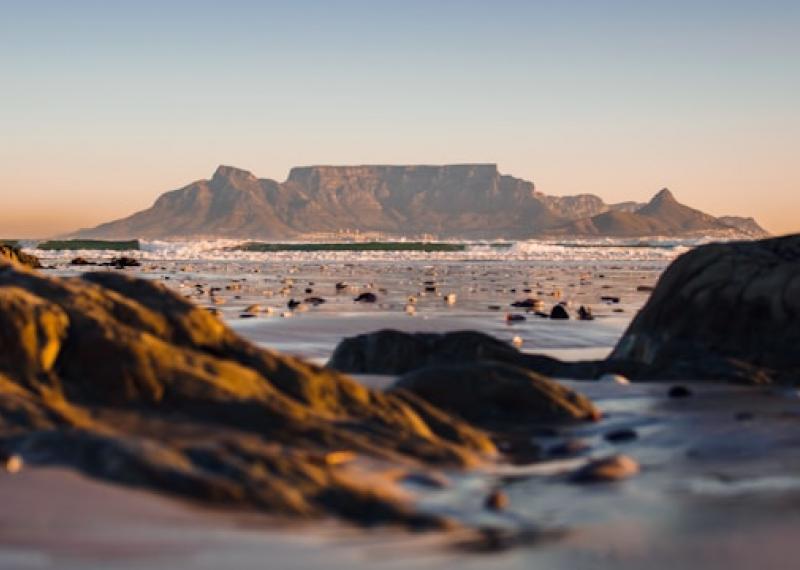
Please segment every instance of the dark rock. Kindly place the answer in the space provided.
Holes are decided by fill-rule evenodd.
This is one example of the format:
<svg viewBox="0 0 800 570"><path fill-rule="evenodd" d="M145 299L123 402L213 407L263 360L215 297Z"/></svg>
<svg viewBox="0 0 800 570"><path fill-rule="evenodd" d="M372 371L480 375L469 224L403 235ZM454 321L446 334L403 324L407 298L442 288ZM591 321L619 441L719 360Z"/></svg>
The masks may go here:
<svg viewBox="0 0 800 570"><path fill-rule="evenodd" d="M578 313L579 320L586 321L591 321L595 318L590 307L580 306Z"/></svg>
<svg viewBox="0 0 800 570"><path fill-rule="evenodd" d="M800 375L800 328L797 324L800 313L800 234L767 240L710 244L698 247L676 259L664 273L643 309L638 313L611 355L611 360L633 362L640 364L640 378L667 380L724 380L752 384L776 383L796 384Z"/></svg>
<svg viewBox="0 0 800 570"><path fill-rule="evenodd" d="M348 288L347 284L343 282L338 282L335 284L335 288L337 292L345 290Z"/></svg>
<svg viewBox="0 0 800 570"><path fill-rule="evenodd" d="M655 290L655 286L645 285L639 285L641 286L637 286L636 290L639 292L651 292Z"/></svg>
<svg viewBox="0 0 800 570"><path fill-rule="evenodd" d="M619 304L621 300L620 297L616 296L601 296L601 300L606 303L611 304Z"/></svg>
<svg viewBox="0 0 800 570"><path fill-rule="evenodd" d="M604 437L607 441L614 443L622 443L632 441L638 438L638 434L635 430L628 428L624 428L612 431L605 434Z"/></svg>
<svg viewBox="0 0 800 570"><path fill-rule="evenodd" d="M302 305L302 301L298 301L293 298L291 298L287 303L287 307L291 310L293 310Z"/></svg>
<svg viewBox="0 0 800 570"><path fill-rule="evenodd" d="M75 266L85 266L96 265L96 263L91 262L88 260L82 257L76 257L70 261L70 265Z"/></svg>
<svg viewBox="0 0 800 570"><path fill-rule="evenodd" d="M304 302L313 306L317 306L326 303L326 301L324 298L313 296L315 297L309 297L304 300Z"/></svg>
<svg viewBox="0 0 800 570"><path fill-rule="evenodd" d="M544 303L541 300L532 298L528 298L520 301L511 302L510 306L518 308L523 308L540 310L544 307Z"/></svg>
<svg viewBox="0 0 800 570"><path fill-rule="evenodd" d="M565 306L558 304L553 307L548 318L556 320L566 320L570 319L570 315Z"/></svg>
<svg viewBox="0 0 800 570"><path fill-rule="evenodd" d="M456 364L424 368L404 375L391 387L390 394L402 391L410 392L439 408L457 414L472 424L491 429L496 429L511 425L515 426L552 423L562 421L595 420L600 417L600 413L587 398L541 375L511 365L496 363Z"/></svg>
<svg viewBox="0 0 800 570"><path fill-rule="evenodd" d="M103 263L100 265L112 267L119 269L123 269L129 267L138 267L142 265L137 259L125 256L112 258L110 262Z"/></svg>
<svg viewBox="0 0 800 570"><path fill-rule="evenodd" d="M521 353L510 344L483 333L472 331L456 331L442 334L434 333L407 333L388 329L346 338L337 346L327 366L345 372L364 374L388 374L397 375L432 365L494 361L507 363L548 376L593 380L608 372L630 375L624 363L615 362L612 369L607 369L605 363L596 361L576 362L563 362L547 356Z"/></svg>
<svg viewBox="0 0 800 570"><path fill-rule="evenodd" d="M684 386L678 385L670 388L667 393L668 397L677 399L678 398L686 398L692 395L692 391L688 388Z"/></svg>
<svg viewBox="0 0 800 570"><path fill-rule="evenodd" d="M373 293L369 292L365 292L360 294L354 298L354 302L373 303L377 302L377 296Z"/></svg>
<svg viewBox="0 0 800 570"><path fill-rule="evenodd" d="M435 364L492 360L514 363L520 355L518 350L506 343L485 334L471 331L459 331L445 334L429 333L421 333L411 334L388 329L344 339L336 348L327 366L338 370L355 373L378 374L403 374L409 371Z"/></svg>
<svg viewBox="0 0 800 570"><path fill-rule="evenodd" d="M526 317L524 315L512 313L507 313L506 316L506 321L509 322L521 322L526 320Z"/></svg>
<svg viewBox="0 0 800 570"><path fill-rule="evenodd" d="M495 511L499 511L507 509L510 503L508 495L503 491L499 489L495 489L486 497L485 504L487 509Z"/></svg>

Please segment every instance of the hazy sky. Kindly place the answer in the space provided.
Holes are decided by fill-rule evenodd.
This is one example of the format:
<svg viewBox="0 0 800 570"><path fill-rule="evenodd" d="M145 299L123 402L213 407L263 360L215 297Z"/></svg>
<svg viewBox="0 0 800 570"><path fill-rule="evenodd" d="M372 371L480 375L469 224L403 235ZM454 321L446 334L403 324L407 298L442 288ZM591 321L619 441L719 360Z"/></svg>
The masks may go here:
<svg viewBox="0 0 800 570"><path fill-rule="evenodd" d="M502 172L533 180L541 191L554 194L593 192L609 201L644 200L665 185L681 200L712 213L753 215L774 233L800 230L800 1L501 0L223 1L0 0L0 237L44 236L102 222L149 206L158 194L210 175L220 162L247 168L260 176L284 180L291 166L311 164L497 162Z"/></svg>

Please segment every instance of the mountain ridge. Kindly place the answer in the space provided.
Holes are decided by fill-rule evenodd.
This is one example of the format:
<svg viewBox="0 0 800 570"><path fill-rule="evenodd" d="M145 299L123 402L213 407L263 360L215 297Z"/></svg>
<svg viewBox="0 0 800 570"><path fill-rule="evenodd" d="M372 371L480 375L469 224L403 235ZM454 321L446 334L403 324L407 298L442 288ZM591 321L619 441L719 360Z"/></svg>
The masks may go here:
<svg viewBox="0 0 800 570"><path fill-rule="evenodd" d="M74 232L71 237L109 239L167 239L208 237L246 239L292 239L310 235L364 233L394 236L429 235L446 238L496 238L519 239L548 235L588 235L637 236L709 231L750 235L767 233L751 219L732 216L719 219L679 203L668 189L664 189L645 205L629 202L609 205L593 193L570 196L550 196L537 191L532 182L500 173L496 164L488 163L441 165L311 165L292 168L284 182L256 177L251 171L220 164L210 179L201 179L159 196L151 207L123 218Z"/></svg>

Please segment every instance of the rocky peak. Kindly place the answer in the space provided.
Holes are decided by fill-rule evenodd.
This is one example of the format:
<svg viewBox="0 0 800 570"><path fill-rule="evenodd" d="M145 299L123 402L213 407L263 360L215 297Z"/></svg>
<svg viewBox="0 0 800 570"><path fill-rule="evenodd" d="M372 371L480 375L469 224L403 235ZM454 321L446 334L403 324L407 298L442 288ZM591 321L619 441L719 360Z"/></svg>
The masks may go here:
<svg viewBox="0 0 800 570"><path fill-rule="evenodd" d="M668 203L677 203L677 200L671 191L667 188L663 188L651 199L650 204L652 205Z"/></svg>
<svg viewBox="0 0 800 570"><path fill-rule="evenodd" d="M256 181L258 178L249 171L226 165L219 165L212 178L212 182L216 182L245 181Z"/></svg>

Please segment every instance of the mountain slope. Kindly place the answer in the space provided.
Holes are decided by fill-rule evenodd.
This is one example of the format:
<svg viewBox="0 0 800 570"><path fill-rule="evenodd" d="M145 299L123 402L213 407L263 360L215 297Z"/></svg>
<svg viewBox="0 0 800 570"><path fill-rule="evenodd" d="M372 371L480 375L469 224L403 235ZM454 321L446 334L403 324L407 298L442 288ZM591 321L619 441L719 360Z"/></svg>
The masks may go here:
<svg viewBox="0 0 800 570"><path fill-rule="evenodd" d="M476 164L440 166L320 166L293 168L285 183L256 178L249 172L225 166L219 167L210 181L201 180L161 196L152 207L126 218L77 232L77 237L108 238L138 237L151 239L181 237L285 238L303 234L347 231L374 232L402 235L434 234L444 236L496 237L501 236L516 237L529 236L537 230L563 224L566 220L551 210L537 196L532 183L498 173L497 166Z"/></svg>
<svg viewBox="0 0 800 570"><path fill-rule="evenodd" d="M628 237L692 235L705 233L725 235L737 233L732 226L708 214L679 203L667 188L660 191L646 204L632 211L626 202L625 206L583 219L577 220L546 232L557 235Z"/></svg>
<svg viewBox="0 0 800 570"><path fill-rule="evenodd" d="M228 166L220 166L210 180L200 180L160 196L151 207L125 218L76 232L75 237L109 239L141 238L148 239L201 238L270 239L277 240L324 234L378 233L389 236L412 236L433 235L446 238L528 238L540 235L621 236L679 235L700 232L753 234L758 227L755 221L730 217L723 221L678 203L668 190L662 190L645 206L630 202L609 205L593 194L556 197L537 192L532 182L500 174L495 164L462 164L439 166L393 166L387 165L299 167L292 169L285 183L255 177L251 172Z"/></svg>

